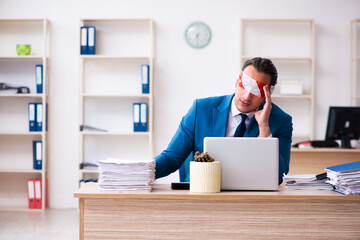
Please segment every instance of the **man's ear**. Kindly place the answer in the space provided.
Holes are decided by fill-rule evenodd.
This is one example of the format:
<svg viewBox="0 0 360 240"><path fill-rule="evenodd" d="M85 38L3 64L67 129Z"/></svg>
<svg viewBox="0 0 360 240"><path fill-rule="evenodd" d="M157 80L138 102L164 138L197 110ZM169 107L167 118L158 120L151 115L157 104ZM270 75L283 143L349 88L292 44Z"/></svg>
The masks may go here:
<svg viewBox="0 0 360 240"><path fill-rule="evenodd" d="M241 78L242 79L243 72L240 73L242 74L240 74L238 79L236 80L235 85L235 89L238 85Z"/></svg>
<svg viewBox="0 0 360 240"><path fill-rule="evenodd" d="M235 83L235 88L238 86L240 79L238 78Z"/></svg>

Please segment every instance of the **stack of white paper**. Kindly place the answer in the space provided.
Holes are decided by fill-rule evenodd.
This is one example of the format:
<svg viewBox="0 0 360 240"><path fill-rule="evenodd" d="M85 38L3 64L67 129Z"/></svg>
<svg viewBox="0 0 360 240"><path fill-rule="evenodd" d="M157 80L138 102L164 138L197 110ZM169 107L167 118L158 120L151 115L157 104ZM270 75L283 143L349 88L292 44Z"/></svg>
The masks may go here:
<svg viewBox="0 0 360 240"><path fill-rule="evenodd" d="M155 160L125 160L109 158L98 162L99 168L99 183L100 191L105 192L150 192L152 189L152 185L155 179Z"/></svg>
<svg viewBox="0 0 360 240"><path fill-rule="evenodd" d="M360 195L360 161L356 162L354 162L330 167L326 168L327 176L329 179L327 182L334 186L335 190L336 191L346 195Z"/></svg>
<svg viewBox="0 0 360 240"><path fill-rule="evenodd" d="M290 175L284 175L283 180L285 183L288 189L309 189L326 190L330 190L333 188L330 184L326 183L326 179L317 180L316 175L314 174L304 174L294 175L288 174Z"/></svg>

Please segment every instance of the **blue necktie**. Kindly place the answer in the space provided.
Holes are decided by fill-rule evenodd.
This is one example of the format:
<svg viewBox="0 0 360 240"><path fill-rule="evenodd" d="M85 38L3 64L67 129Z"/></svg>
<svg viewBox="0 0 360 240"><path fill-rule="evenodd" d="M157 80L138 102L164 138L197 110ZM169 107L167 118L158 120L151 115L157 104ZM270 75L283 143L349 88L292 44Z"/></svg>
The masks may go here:
<svg viewBox="0 0 360 240"><path fill-rule="evenodd" d="M235 132L234 137L243 137L244 134L246 130L245 119L246 121L247 115L242 113L240 115L242 119L240 124L238 126Z"/></svg>

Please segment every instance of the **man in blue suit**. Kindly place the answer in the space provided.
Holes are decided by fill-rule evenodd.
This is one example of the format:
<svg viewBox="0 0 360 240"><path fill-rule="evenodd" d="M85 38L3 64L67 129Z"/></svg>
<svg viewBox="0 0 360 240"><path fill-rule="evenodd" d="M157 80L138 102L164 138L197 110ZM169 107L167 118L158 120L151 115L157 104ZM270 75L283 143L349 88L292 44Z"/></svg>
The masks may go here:
<svg viewBox="0 0 360 240"><path fill-rule="evenodd" d="M245 62L240 76L236 83L236 88L234 94L195 100L192 106L188 112L183 118L178 129L167 148L155 158L156 162L156 178L160 178L166 176L180 168L180 181L190 181L189 176L189 163L193 157L193 153L197 151L203 152L203 139L206 137L234 137L240 127L242 121L244 121L246 129L242 137L275 137L279 139L279 185L282 181L283 173L287 174L289 170L290 154L292 131L292 118L271 101L271 91L276 84L277 80L277 71L275 66L271 60L263 58L254 58Z"/></svg>

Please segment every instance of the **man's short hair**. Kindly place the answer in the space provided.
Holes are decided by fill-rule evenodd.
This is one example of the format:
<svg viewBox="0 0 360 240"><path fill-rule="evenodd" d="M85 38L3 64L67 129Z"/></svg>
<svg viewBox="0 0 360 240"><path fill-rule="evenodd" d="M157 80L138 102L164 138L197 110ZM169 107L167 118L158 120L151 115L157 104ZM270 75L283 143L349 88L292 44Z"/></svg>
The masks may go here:
<svg viewBox="0 0 360 240"><path fill-rule="evenodd" d="M276 86L277 80L278 75L277 70L275 66L271 60L266 58L256 57L257 58L253 58L246 61L243 66L242 69L243 70L247 67L251 65L254 66L257 71L260 72L267 74L271 77L271 81L270 85Z"/></svg>

